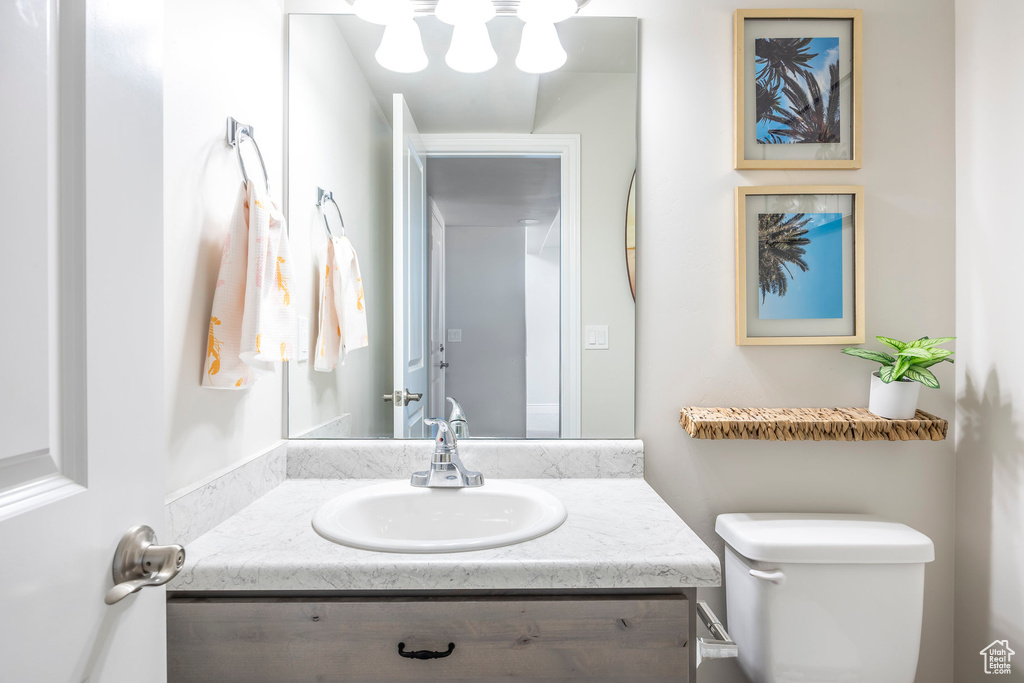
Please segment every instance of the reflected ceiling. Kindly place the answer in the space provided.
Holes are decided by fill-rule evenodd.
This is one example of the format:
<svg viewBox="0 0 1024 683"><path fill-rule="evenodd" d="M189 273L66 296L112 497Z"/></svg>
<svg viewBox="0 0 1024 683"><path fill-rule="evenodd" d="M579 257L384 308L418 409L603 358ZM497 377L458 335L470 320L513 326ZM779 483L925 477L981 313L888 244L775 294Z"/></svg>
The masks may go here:
<svg viewBox="0 0 1024 683"><path fill-rule="evenodd" d="M383 27L367 23L352 15L336 15L335 20L381 107L390 121L392 93L404 94L422 133L482 132L503 133L529 133L533 131L538 91L542 76L521 72L514 64L524 24L515 17L497 17L486 25L499 60L495 68L483 74L465 74L453 71L444 63L444 56L451 42L453 28L430 16L417 18L430 64L424 71L414 74L397 74L381 67L373 57L383 33ZM568 54L568 63L555 73L636 73L636 24L615 18L576 17L556 25L561 41Z"/></svg>
<svg viewBox="0 0 1024 683"><path fill-rule="evenodd" d="M518 220L525 218L537 219L546 228L552 223L560 208L561 180L559 159L501 158L433 158L429 161L428 193L438 205L448 227L522 227Z"/></svg>

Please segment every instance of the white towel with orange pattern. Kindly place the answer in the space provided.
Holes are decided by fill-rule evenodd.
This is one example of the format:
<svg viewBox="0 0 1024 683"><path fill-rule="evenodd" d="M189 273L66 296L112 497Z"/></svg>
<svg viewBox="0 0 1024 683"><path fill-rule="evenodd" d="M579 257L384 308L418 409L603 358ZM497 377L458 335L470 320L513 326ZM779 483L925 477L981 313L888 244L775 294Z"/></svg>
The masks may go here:
<svg viewBox="0 0 1024 683"><path fill-rule="evenodd" d="M352 350L369 346L368 330L363 288L357 256L352 244L345 236L328 238L318 254L321 287L318 322L318 332L315 353L314 370L324 372L333 371L340 361L343 365L345 358Z"/></svg>
<svg viewBox="0 0 1024 683"><path fill-rule="evenodd" d="M221 389L244 389L264 375L272 373L276 364L290 360L295 350L297 329L292 290L293 269L284 219L279 209L258 185L251 181L239 191L239 199L223 251L210 320L207 356L202 386Z"/></svg>

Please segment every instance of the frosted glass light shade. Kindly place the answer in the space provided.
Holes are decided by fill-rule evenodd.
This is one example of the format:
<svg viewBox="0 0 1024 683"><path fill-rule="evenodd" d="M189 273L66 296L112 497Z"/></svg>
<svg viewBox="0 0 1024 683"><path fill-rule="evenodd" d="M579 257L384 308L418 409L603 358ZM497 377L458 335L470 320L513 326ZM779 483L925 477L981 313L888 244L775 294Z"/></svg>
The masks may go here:
<svg viewBox="0 0 1024 683"><path fill-rule="evenodd" d="M575 15L579 9L576 0L521 0L517 13L518 17L525 22L530 23L534 22L543 23L557 23L565 20Z"/></svg>
<svg viewBox="0 0 1024 683"><path fill-rule="evenodd" d="M414 19L410 18L386 26L381 43L375 55L377 62L385 68L398 73L413 73L421 71L428 65L428 59L424 50L420 30Z"/></svg>
<svg viewBox="0 0 1024 683"><path fill-rule="evenodd" d="M567 54L560 42L557 32L553 23L528 22L524 26L520 49L516 61L517 67L522 71L535 74L547 73L558 69L567 62Z"/></svg>
<svg viewBox="0 0 1024 683"><path fill-rule="evenodd" d="M356 15L365 21L380 25L386 25L413 18L413 8L411 0L355 0L353 8Z"/></svg>
<svg viewBox="0 0 1024 683"><path fill-rule="evenodd" d="M491 43L485 23L455 25L452 41L446 56L446 63L454 70L465 73L479 73L487 71L494 67L497 62L497 55Z"/></svg>
<svg viewBox="0 0 1024 683"><path fill-rule="evenodd" d="M439 0L435 9L435 15L437 19L447 24L455 26L466 24L481 24L487 22L494 17L496 13L495 8L491 0Z"/></svg>

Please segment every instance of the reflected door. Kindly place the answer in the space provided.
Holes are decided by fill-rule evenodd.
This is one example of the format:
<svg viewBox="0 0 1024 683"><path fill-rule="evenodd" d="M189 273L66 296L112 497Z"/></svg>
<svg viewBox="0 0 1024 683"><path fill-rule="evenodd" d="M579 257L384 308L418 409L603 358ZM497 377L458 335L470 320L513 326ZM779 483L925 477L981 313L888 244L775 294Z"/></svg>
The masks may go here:
<svg viewBox="0 0 1024 683"><path fill-rule="evenodd" d="M426 161L419 133L403 95L395 93L393 101L394 191L394 374L395 381L394 438L420 438L426 436L423 421L427 400L429 377L426 274L427 268L427 232ZM410 397L405 400L397 400L403 396Z"/></svg>
<svg viewBox="0 0 1024 683"><path fill-rule="evenodd" d="M430 417L444 417L446 413L446 388L445 383L447 363L445 361L445 343L444 336L446 327L445 318L445 221L435 202L429 198L429 238L430 242L429 255L430 284L429 299L429 399L427 410L431 413Z"/></svg>

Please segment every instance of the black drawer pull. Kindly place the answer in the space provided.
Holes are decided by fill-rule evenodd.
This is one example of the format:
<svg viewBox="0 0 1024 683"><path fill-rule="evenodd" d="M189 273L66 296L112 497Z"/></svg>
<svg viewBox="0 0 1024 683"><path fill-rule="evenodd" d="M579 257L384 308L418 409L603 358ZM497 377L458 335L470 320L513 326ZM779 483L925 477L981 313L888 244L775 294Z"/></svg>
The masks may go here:
<svg viewBox="0 0 1024 683"><path fill-rule="evenodd" d="M452 654L455 648L455 643L449 643L447 651L431 651L427 650L415 651L405 651L405 643L398 643L398 654L403 657L423 660L445 658Z"/></svg>

